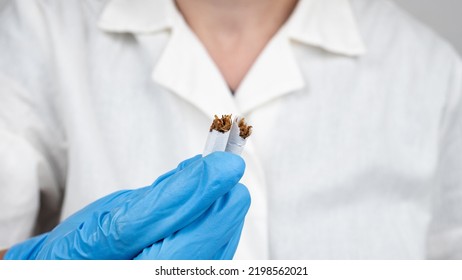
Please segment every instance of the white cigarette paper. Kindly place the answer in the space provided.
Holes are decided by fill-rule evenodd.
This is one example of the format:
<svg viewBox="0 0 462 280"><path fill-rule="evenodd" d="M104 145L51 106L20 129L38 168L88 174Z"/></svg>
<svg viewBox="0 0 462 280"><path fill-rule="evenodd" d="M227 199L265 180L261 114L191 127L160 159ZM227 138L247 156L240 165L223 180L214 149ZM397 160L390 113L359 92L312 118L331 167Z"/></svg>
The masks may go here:
<svg viewBox="0 0 462 280"><path fill-rule="evenodd" d="M230 133L230 131L224 133L216 130L211 130L213 131L210 131L207 139L205 148L203 152L203 157L207 156L207 155L217 151L225 151Z"/></svg>
<svg viewBox="0 0 462 280"><path fill-rule="evenodd" d="M225 151L228 152L238 155L241 155L246 143L246 139L240 136L240 131L239 124L240 118L236 117L234 121L231 128L229 138L226 146Z"/></svg>
<svg viewBox="0 0 462 280"><path fill-rule="evenodd" d="M219 119L216 115L213 122L208 136L203 154L204 157L211 153L218 151L224 151L239 155L241 155L242 152L246 143L246 138L250 135L252 131L252 127L246 124L243 118L236 117L234 121L231 120L231 115L224 115Z"/></svg>
<svg viewBox="0 0 462 280"><path fill-rule="evenodd" d="M220 119L216 114L210 128L209 134L206 143L205 148L203 152L203 157L211 153L218 151L224 151L226 147L228 140L232 123L231 115L223 115Z"/></svg>

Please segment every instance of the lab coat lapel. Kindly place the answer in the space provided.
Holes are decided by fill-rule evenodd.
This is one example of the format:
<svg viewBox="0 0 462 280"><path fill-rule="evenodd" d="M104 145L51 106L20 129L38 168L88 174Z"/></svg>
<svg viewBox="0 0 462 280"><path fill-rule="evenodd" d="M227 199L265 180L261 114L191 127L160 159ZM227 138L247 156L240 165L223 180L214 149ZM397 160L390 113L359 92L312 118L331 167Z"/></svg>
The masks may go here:
<svg viewBox="0 0 462 280"><path fill-rule="evenodd" d="M161 31L172 30L172 37L153 72L154 81L170 90L174 94L189 102L209 116L215 114L220 114L232 112L246 114L254 109L303 87L304 83L291 49L291 41L318 47L333 53L350 56L358 56L366 51L348 0L301 0L283 29L271 40L241 84L233 99L220 73L197 38L189 29L181 16L176 9L173 1L157 0L110 0L102 15L98 26L109 32L132 32L140 34L151 34Z"/></svg>
<svg viewBox="0 0 462 280"><path fill-rule="evenodd" d="M260 106L303 88L305 84L292 50L294 41L299 43L318 47L337 55L356 56L364 54L366 50L359 32L354 15L348 0L300 0L294 12L285 25L272 39L263 51L241 84L236 94L236 100L237 106L244 115Z"/></svg>
<svg viewBox="0 0 462 280"><path fill-rule="evenodd" d="M284 27L275 35L257 59L254 65L250 70L236 93L236 103L242 114L246 114L258 107L297 90L303 88L305 84L290 46L290 41L287 37Z"/></svg>
<svg viewBox="0 0 462 280"><path fill-rule="evenodd" d="M155 82L163 86L172 92L193 105L209 117L215 114L225 114L238 113L230 91L219 71L198 39L189 28L183 20L179 18L178 22L172 30L171 37L162 55L156 65L152 75Z"/></svg>
<svg viewBox="0 0 462 280"><path fill-rule="evenodd" d="M287 24L287 28L290 38L299 43L318 47L334 54L356 57L365 53L366 49L357 25L356 19L352 10L349 0L300 0L295 10Z"/></svg>

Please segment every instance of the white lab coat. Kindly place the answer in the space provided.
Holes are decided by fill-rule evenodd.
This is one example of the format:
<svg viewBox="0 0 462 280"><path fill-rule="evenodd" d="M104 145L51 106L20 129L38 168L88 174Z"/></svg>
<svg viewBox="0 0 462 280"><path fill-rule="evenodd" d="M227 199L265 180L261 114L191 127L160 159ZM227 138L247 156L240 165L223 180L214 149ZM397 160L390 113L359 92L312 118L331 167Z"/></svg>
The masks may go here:
<svg viewBox="0 0 462 280"><path fill-rule="evenodd" d="M244 181L252 196L252 204L237 254L237 258L308 259L387 259L462 258L462 125L461 120L462 68L460 60L450 46L386 0L302 0L289 20L266 47L233 96L212 60L169 0L35 0L3 1L0 7L0 246L8 246L50 226L58 213L61 220L100 197L120 189L146 186L185 158L201 153L213 115L228 113L245 116L255 129L244 154L247 165Z"/></svg>

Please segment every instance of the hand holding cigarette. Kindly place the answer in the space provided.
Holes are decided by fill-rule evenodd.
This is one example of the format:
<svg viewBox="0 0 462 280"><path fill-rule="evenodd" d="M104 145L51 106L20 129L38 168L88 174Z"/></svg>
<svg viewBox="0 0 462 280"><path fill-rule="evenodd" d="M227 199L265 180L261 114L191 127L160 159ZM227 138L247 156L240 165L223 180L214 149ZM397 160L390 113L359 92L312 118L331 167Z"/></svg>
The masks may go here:
<svg viewBox="0 0 462 280"><path fill-rule="evenodd" d="M238 184L223 196L217 199L209 209L204 214L191 224L172 235L144 250L136 259L165 259L165 257L176 259L232 259L237 248L244 222L244 218L250 204L250 198L247 188L240 184ZM223 115L220 119L216 114L211 126L203 155L204 159L220 155L224 157L241 154L245 145L247 137L250 136L252 127L246 124L243 118L235 118L234 123L229 115ZM222 162L216 161L217 168L223 168L223 171L231 169L226 162ZM207 255L201 255L205 252L215 252L218 247L220 249L216 253ZM222 241L229 240L224 244ZM222 240L218 244L217 240Z"/></svg>
<svg viewBox="0 0 462 280"><path fill-rule="evenodd" d="M250 205L250 198L247 188L239 183L246 167L242 158L231 153L217 152L203 157L197 156L180 163L177 168L161 176L150 186L138 189L115 192L90 204L61 223L52 231L30 239L11 248L6 252L5 259L231 259L237 247L245 216ZM221 143L220 149L228 150L227 145L238 152L242 151L242 141L238 139L237 143L228 141ZM228 131L233 131L233 124L224 123Z"/></svg>

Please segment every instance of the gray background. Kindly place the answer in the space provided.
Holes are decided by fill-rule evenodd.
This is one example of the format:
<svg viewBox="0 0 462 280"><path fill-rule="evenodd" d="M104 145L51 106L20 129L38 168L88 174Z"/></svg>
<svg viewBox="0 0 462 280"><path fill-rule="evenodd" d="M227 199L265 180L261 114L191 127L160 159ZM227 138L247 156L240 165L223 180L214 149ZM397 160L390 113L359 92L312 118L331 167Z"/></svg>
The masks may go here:
<svg viewBox="0 0 462 280"><path fill-rule="evenodd" d="M442 36L451 42L452 44L459 52L462 56L462 0L393 0L399 5L432 28Z"/></svg>

